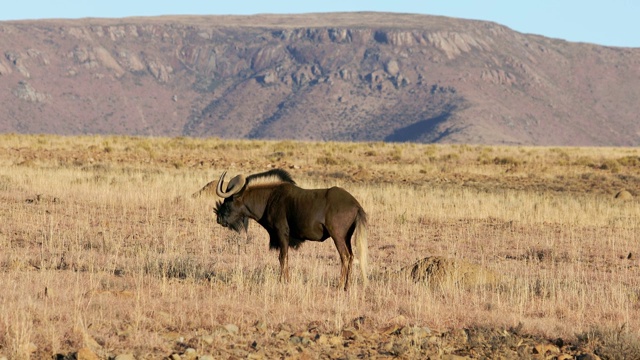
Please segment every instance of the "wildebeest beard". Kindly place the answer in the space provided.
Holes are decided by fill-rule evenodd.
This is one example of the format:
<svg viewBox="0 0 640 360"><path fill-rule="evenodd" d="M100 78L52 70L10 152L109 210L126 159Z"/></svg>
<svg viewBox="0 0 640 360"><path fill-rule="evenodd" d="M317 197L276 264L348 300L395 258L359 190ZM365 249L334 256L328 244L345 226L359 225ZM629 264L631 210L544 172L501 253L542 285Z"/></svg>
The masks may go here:
<svg viewBox="0 0 640 360"><path fill-rule="evenodd" d="M223 201L225 202L218 201L214 210L215 215L216 213L218 225L219 224L224 227L227 227L237 232L240 232L245 229L244 224L244 217L237 212L235 212L230 201Z"/></svg>

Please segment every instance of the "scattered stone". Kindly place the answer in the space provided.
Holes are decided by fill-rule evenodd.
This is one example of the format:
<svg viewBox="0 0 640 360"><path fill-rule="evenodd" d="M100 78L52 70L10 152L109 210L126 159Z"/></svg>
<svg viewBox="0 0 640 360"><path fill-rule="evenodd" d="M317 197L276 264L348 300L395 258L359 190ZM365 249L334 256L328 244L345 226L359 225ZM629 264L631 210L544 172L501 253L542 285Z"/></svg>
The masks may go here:
<svg viewBox="0 0 640 360"><path fill-rule="evenodd" d="M285 330L281 330L275 333L274 334L274 338L281 340L288 340L292 335L293 334L289 331Z"/></svg>
<svg viewBox="0 0 640 360"><path fill-rule="evenodd" d="M256 321L256 324L255 322L254 326L256 330L257 331L262 333L266 331L267 327L266 322L262 321L258 320L260 321Z"/></svg>
<svg viewBox="0 0 640 360"><path fill-rule="evenodd" d="M133 354L127 353L129 354L122 354L118 355L113 359L116 360L136 360Z"/></svg>
<svg viewBox="0 0 640 360"><path fill-rule="evenodd" d="M180 358L183 360L195 360L198 358L196 349L191 348L187 348Z"/></svg>
<svg viewBox="0 0 640 360"><path fill-rule="evenodd" d="M170 332L163 334L162 337L172 342L184 342L184 337L178 333L176 332Z"/></svg>
<svg viewBox="0 0 640 360"><path fill-rule="evenodd" d="M76 360L98 360L100 359L92 350L87 347L86 347L79 349L76 355Z"/></svg>
<svg viewBox="0 0 640 360"><path fill-rule="evenodd" d="M170 65L165 65L156 61L151 61L147 63L147 68L150 73L161 83L168 83L171 79L173 73L173 69Z"/></svg>
<svg viewBox="0 0 640 360"><path fill-rule="evenodd" d="M635 255L631 252L630 251L627 257L628 260L634 260L636 259Z"/></svg>
<svg viewBox="0 0 640 360"><path fill-rule="evenodd" d="M224 326L224 327L227 332L231 334L237 334L239 331L239 329L237 325L233 324L228 324Z"/></svg>
<svg viewBox="0 0 640 360"><path fill-rule="evenodd" d="M11 68L4 64L2 63L4 62L0 61L0 76L3 75L7 75L12 73L12 72Z"/></svg>
<svg viewBox="0 0 640 360"><path fill-rule="evenodd" d="M410 326L406 326L408 327L403 327L400 331L401 335L406 337L410 336L418 338L425 338L431 335L431 331L428 327Z"/></svg>
<svg viewBox="0 0 640 360"><path fill-rule="evenodd" d="M314 339L316 344L323 346L329 343L328 337L326 335L322 334L318 334Z"/></svg>
<svg viewBox="0 0 640 360"><path fill-rule="evenodd" d="M348 340L356 340L357 336L357 334L356 330L352 328L350 328L342 330L341 335L343 339Z"/></svg>
<svg viewBox="0 0 640 360"><path fill-rule="evenodd" d="M332 346L341 346L344 344L344 340L342 337L336 336L332 336L328 337L328 344L330 344Z"/></svg>
<svg viewBox="0 0 640 360"><path fill-rule="evenodd" d="M393 323L380 328L380 331L384 334L394 334L398 332L398 331L403 327L397 324Z"/></svg>
<svg viewBox="0 0 640 360"><path fill-rule="evenodd" d="M600 360L602 359L598 356L594 354L588 353L584 354L583 354L576 356L576 360Z"/></svg>
<svg viewBox="0 0 640 360"><path fill-rule="evenodd" d="M13 89L12 93L18 98L25 101L33 103L42 103L47 101L51 96L48 94L39 92L32 87L28 82L24 81L20 81L17 86Z"/></svg>
<svg viewBox="0 0 640 360"><path fill-rule="evenodd" d="M423 326L405 325L407 320L401 317L392 320L394 331L386 332L374 328L359 330L349 325L337 333L321 333L318 329L319 325L310 324L311 331L304 327L297 331L289 324L280 324L271 336L257 335L259 339L239 338L244 334L240 334L236 337L220 339L224 342L217 345L215 333L210 337L215 353L204 354L200 346L207 348L205 336L196 337L180 345L179 350L164 358L172 360L210 360L215 358L256 359L288 358L307 359L317 358L316 354L326 354L328 358L367 358L376 357L415 358L427 358L457 360L483 358L508 359L518 358L551 359L567 360L571 359L600 360L591 348L577 347L563 339L548 340L520 334L515 330L484 328L454 329L443 332L435 331ZM59 360L84 359L92 360L101 358L88 347L66 354L58 354L54 358ZM111 359L120 360L136 360L132 354L123 354Z"/></svg>
<svg viewBox="0 0 640 360"><path fill-rule="evenodd" d="M622 201L629 200L633 199L633 195L629 192L626 190L622 190L615 194L614 198Z"/></svg>
<svg viewBox="0 0 640 360"><path fill-rule="evenodd" d="M394 356L399 357L403 356L408 350L408 346L406 342L405 342L398 341L394 342L390 350L390 354Z"/></svg>
<svg viewBox="0 0 640 360"><path fill-rule="evenodd" d="M212 345L214 343L215 339L212 335L203 335L201 338L202 341L208 345Z"/></svg>
<svg viewBox="0 0 640 360"><path fill-rule="evenodd" d="M465 356L461 356L453 354L445 354L447 355L443 355L441 359L444 360L465 360L470 359L469 357Z"/></svg>
<svg viewBox="0 0 640 360"><path fill-rule="evenodd" d="M533 349L533 353L536 354L546 355L548 353L555 354L559 352L559 350L557 346L550 344L536 344Z"/></svg>
<svg viewBox="0 0 640 360"><path fill-rule="evenodd" d="M258 82L264 85L269 85L275 83L277 80L277 75L272 71L268 71L264 73L257 76L256 79Z"/></svg>
<svg viewBox="0 0 640 360"><path fill-rule="evenodd" d="M399 68L398 62L395 60L390 60L390 61L386 63L385 68L386 72L390 75L392 76L396 76L398 74L400 69Z"/></svg>

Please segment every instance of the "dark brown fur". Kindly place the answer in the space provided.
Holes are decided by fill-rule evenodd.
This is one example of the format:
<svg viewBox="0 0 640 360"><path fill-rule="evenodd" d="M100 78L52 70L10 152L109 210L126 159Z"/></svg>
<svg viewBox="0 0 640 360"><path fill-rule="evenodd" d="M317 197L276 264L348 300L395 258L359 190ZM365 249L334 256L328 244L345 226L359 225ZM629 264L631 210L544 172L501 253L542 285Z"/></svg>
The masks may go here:
<svg viewBox="0 0 640 360"><path fill-rule="evenodd" d="M281 279L288 280L288 247L296 249L305 241L324 241L331 236L339 253L341 262L341 287L347 290L349 282L349 275L353 260L353 252L351 242L352 235L356 235L360 265L366 284L366 239L365 235L366 217L365 211L354 197L342 188L336 187L325 189L303 189L297 186L286 171L280 169L248 176L244 188L234 195L217 204L215 211L218 223L226 227L239 231L243 228L241 219L250 218L258 222L268 233L270 237L269 248L278 250L281 270Z"/></svg>

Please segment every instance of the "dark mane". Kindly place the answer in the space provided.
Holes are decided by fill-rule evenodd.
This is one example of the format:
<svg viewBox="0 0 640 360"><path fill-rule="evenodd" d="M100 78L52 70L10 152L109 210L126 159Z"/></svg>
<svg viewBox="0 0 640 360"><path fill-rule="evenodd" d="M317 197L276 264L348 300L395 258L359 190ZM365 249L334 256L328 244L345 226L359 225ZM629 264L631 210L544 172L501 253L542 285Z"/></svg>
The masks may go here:
<svg viewBox="0 0 640 360"><path fill-rule="evenodd" d="M296 184L289 173L282 169L273 169L260 173L254 174L247 176L246 181L246 186L250 186L255 184L274 183L280 183L284 182L294 184Z"/></svg>

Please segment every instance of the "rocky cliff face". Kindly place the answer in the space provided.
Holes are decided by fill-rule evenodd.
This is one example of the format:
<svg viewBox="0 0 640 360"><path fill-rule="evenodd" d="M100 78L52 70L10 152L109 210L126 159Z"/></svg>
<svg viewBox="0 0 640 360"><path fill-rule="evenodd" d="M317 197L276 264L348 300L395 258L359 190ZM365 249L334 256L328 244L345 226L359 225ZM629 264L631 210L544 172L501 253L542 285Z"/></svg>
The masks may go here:
<svg viewBox="0 0 640 360"><path fill-rule="evenodd" d="M640 145L640 102L640 49L609 48L588 44L577 44L514 32L497 24L427 16L369 13L286 16L129 18L116 20L90 19L71 21L60 20L0 23L0 132L80 134L95 133L177 136L181 135L244 138L284 138L310 140L354 140L533 144L539 145Z"/></svg>

